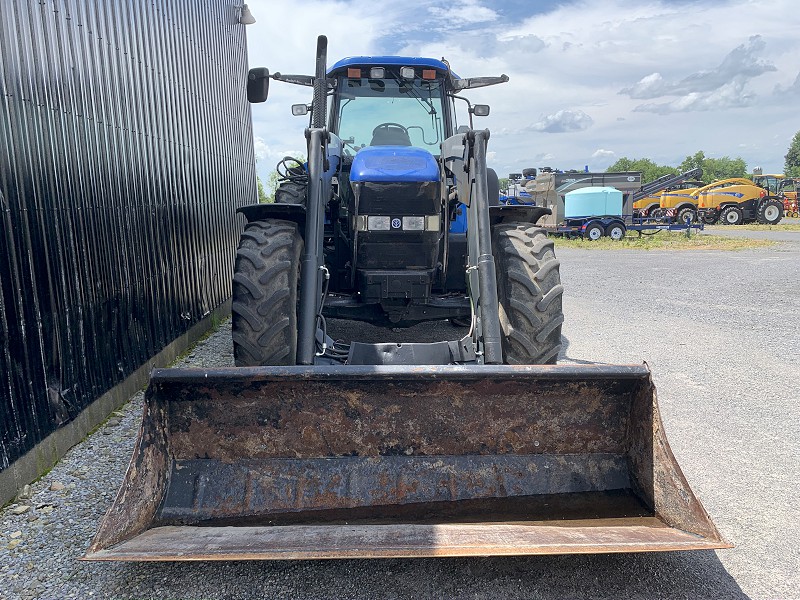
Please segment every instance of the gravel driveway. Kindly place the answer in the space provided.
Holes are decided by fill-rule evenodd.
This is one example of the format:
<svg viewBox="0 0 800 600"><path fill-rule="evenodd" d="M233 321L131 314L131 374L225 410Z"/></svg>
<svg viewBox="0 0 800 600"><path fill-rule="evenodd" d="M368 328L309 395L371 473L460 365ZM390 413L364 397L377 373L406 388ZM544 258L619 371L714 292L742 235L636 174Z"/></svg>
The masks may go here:
<svg viewBox="0 0 800 600"><path fill-rule="evenodd" d="M138 564L77 562L118 487L132 450L141 408L141 393L103 427L74 449L30 490L32 496L0 510L0 598L238 599L263 598L510 598L531 599L626 598L647 599L728 598L781 599L800 598L799 504L800 440L800 243L787 242L771 248L737 252L667 252L558 250L565 289L564 362L640 363L645 359L654 371L662 414L672 448L687 477L724 536L736 544L736 549L712 552L506 558L357 561ZM180 365L201 367L231 364L230 329L227 325L198 345ZM443 323L402 332L366 331L360 336L401 341L417 334L429 338L458 337L462 331ZM341 337L363 326L337 323Z"/></svg>

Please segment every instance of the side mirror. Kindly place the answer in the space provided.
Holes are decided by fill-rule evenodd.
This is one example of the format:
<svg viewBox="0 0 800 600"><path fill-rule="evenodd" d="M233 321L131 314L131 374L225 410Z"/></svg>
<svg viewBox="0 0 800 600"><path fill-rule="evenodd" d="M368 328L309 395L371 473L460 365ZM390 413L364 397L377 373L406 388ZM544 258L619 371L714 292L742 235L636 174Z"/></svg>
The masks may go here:
<svg viewBox="0 0 800 600"><path fill-rule="evenodd" d="M490 113L490 106L482 104L476 104L470 108L470 112L476 116L488 116Z"/></svg>
<svg viewBox="0 0 800 600"><path fill-rule="evenodd" d="M293 104L291 107L291 111L293 116L302 116L308 114L309 110L308 105L304 104Z"/></svg>
<svg viewBox="0 0 800 600"><path fill-rule="evenodd" d="M270 74L268 69L263 67L259 67L250 69L247 80L247 98L250 103L261 103L265 102L268 96Z"/></svg>

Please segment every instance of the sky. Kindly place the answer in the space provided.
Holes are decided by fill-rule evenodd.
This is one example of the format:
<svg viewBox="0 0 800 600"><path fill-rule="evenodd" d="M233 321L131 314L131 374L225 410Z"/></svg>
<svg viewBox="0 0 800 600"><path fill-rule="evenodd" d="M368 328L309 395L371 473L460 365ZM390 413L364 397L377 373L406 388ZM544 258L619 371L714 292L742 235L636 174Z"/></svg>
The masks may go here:
<svg viewBox="0 0 800 600"><path fill-rule="evenodd" d="M472 102L490 104L491 115L476 119L475 127L491 130L487 159L500 177L530 167L603 171L620 158L648 158L660 164L678 167L685 157L701 150L709 157L743 157L750 171L759 165L767 173L782 173L789 144L800 127L800 7L795 0L670 1L666 0L551 1L521 0L247 0L256 23L247 27L249 67L264 66L275 72L313 75L317 34L328 36L328 65L346 56L394 54L448 59L453 71L464 77L508 75L510 82L464 93ZM285 154L306 154L303 133L308 118L291 116L290 104L311 102L311 89L272 80L268 102L252 106L256 155L259 172L263 180Z"/></svg>

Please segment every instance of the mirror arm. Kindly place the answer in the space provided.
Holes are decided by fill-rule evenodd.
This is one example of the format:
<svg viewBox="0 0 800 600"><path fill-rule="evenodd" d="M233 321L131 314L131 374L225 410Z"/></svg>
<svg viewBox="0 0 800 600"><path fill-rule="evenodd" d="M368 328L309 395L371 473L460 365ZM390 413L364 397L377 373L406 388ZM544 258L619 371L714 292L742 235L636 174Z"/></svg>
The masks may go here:
<svg viewBox="0 0 800 600"><path fill-rule="evenodd" d="M314 85L314 76L304 75L282 74L277 72L271 75L272 79L289 83L311 87ZM328 88L331 89L334 87L335 80L331 79L328 79Z"/></svg>
<svg viewBox="0 0 800 600"><path fill-rule="evenodd" d="M452 86L455 91L459 91L465 89L471 89L504 83L509 81L509 77L504 74L498 77L481 77L462 79L452 79Z"/></svg>

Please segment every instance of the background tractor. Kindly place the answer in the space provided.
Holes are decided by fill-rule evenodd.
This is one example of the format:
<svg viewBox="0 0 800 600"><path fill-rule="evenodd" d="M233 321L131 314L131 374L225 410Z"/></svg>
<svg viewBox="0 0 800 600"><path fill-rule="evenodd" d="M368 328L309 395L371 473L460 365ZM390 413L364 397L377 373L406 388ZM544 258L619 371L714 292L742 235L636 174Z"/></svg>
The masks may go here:
<svg viewBox="0 0 800 600"><path fill-rule="evenodd" d="M697 210L698 200L695 193L704 185L701 181L693 180L688 180L664 190L661 194L659 200L659 216L666 217L679 223L694 222L697 218Z"/></svg>
<svg viewBox="0 0 800 600"><path fill-rule="evenodd" d="M767 190L770 196L783 197L784 207L784 216L789 217L798 217L798 190L800 179L788 177L782 174L763 174L760 168L755 168L753 176L753 183Z"/></svg>
<svg viewBox="0 0 800 600"><path fill-rule="evenodd" d="M779 223L784 213L784 198L777 195L747 179L741 178L732 178L714 182L693 192L698 202L698 210L701 218L707 224L712 224L718 222L725 225L735 225L754 222L772 225Z"/></svg>
<svg viewBox="0 0 800 600"><path fill-rule="evenodd" d="M550 211L543 207L498 204L497 178L485 167L489 131L472 129L472 117L490 113L487 105L472 105L460 94L467 89L503 83L507 76L460 79L443 60L407 57L353 57L326 67L327 40L318 38L315 76L272 74L262 67L249 71L248 96L252 103L266 101L270 79L311 87L313 102L292 107L293 115L310 114L306 164L288 164L274 203L242 208L248 223L241 235L233 282L233 343L237 367L212 370L157 370L152 373L139 440L126 478L86 556L97 560L217 560L448 556L685 550L728 547L691 491L668 447L647 366L555 365L561 343L562 287L552 243L535 223ZM326 333L331 316L400 327L429 320L468 318L471 327L461 339L399 344L333 341ZM450 232L459 205L467 214L466 232ZM458 122L456 106L464 107L465 121Z"/></svg>

